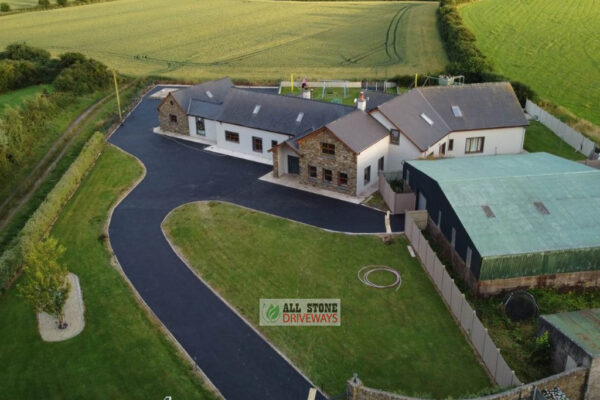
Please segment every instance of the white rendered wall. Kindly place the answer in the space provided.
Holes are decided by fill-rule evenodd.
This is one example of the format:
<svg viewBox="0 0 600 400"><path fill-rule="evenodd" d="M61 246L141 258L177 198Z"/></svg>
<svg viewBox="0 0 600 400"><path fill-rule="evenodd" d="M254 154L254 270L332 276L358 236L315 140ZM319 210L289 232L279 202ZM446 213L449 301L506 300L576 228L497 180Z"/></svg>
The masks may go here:
<svg viewBox="0 0 600 400"><path fill-rule="evenodd" d="M190 136L195 137L199 137L204 138L211 141L216 142L216 121L204 119L205 131L205 135L203 136L197 134L197 126L196 122L198 117L192 116L188 116L189 130Z"/></svg>
<svg viewBox="0 0 600 400"><path fill-rule="evenodd" d="M271 148L271 141L275 140L279 143L286 141L290 138L288 135L279 134L241 126L225 123L217 122L216 127L216 137L217 147L228 150L247 154L272 160L272 152L267 151ZM262 138L263 142L263 148L262 152L255 152L252 148L252 136ZM230 142L225 140L225 131L231 131L239 134L239 143Z"/></svg>
<svg viewBox="0 0 600 400"><path fill-rule="evenodd" d="M377 185L378 179L378 160L382 157L384 157L384 170L388 170L388 153L389 137L385 136L383 139L369 147L361 153L357 155L357 189L356 193L360 194L373 185ZM371 166L370 181L366 186L364 182L364 170L367 166Z"/></svg>
<svg viewBox="0 0 600 400"><path fill-rule="evenodd" d="M439 146L446 142L446 157L455 157L502 154L517 154L522 152L525 134L525 127L514 127L508 128L466 131L452 132L437 143L430 147L424 155L430 155L433 151L433 155L439 155ZM465 153L466 139L477 137L484 137L484 143L483 152L477 153ZM450 139L454 139L453 150L449 152L447 143Z"/></svg>

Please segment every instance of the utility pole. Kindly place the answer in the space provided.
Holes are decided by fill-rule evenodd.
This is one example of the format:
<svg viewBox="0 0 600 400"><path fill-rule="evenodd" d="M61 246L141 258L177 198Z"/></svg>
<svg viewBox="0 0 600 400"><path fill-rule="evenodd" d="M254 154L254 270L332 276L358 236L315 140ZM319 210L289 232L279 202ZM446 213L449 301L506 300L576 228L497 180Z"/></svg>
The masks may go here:
<svg viewBox="0 0 600 400"><path fill-rule="evenodd" d="M117 101L118 110L119 114L119 121L122 122L123 118L122 119L122 114L120 102L120 97L118 87L117 79L116 74L116 72L113 68L113 74L114 84Z"/></svg>

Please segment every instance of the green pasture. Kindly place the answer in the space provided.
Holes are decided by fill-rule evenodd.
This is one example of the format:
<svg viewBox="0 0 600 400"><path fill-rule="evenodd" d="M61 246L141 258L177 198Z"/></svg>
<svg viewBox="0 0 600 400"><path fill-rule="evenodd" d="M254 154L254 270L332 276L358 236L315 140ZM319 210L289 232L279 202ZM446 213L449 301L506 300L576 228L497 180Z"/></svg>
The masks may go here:
<svg viewBox="0 0 600 400"><path fill-rule="evenodd" d="M227 76L252 82L289 78L290 74L315 79L340 79L383 78L401 74L441 70L445 66L446 58L437 32L435 15L437 2L297 2L229 0L182 0L166 3L162 0L122 0L117 2L96 3L87 6L31 12L3 17L0 26L0 48L14 42L23 42L50 50L54 54L70 51L80 51L103 62L125 74L140 75L156 74L190 80Z"/></svg>
<svg viewBox="0 0 600 400"><path fill-rule="evenodd" d="M51 85L37 85L31 86L25 88L3 93L0 94L0 116L3 110L6 106L19 107L23 102L25 100L34 96L39 93L43 92L44 90L51 91L54 89Z"/></svg>
<svg viewBox="0 0 600 400"><path fill-rule="evenodd" d="M600 26L600 5L597 0L564 1L560 0L484 0L464 5L461 9L461 13L468 27L474 31L478 45L485 54L490 57L499 72L533 87L541 96L561 105L583 118L600 126L600 43L598 26Z"/></svg>

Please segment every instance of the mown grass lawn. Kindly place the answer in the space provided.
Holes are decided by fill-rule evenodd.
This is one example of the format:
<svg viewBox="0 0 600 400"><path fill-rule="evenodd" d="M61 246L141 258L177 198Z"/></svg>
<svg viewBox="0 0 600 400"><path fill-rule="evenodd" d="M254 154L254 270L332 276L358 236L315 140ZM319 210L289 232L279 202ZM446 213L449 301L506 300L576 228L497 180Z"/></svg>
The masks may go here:
<svg viewBox="0 0 600 400"><path fill-rule="evenodd" d="M0 27L0 48L12 42L23 42L50 50L54 54L77 50L102 61L123 73L133 75L160 75L191 80L218 78L225 76L255 82L288 79L291 74L321 79L355 79L392 77L399 74L434 72L443 69L447 61L437 29L435 12L438 6L435 2L404 2L389 1L345 2L213 0L179 0L166 6L164 0L122 0L114 2L96 3L89 6L31 12L3 17Z"/></svg>
<svg viewBox="0 0 600 400"><path fill-rule="evenodd" d="M512 79L519 80L533 87L541 96L565 107L579 116L600 126L600 113L598 109L600 102L600 43L598 37L598 26L600 26L600 9L597 0L580 0L571 2L560 0L483 0L464 5L460 10L467 26L474 31L478 45L484 53L489 56L499 71Z"/></svg>
<svg viewBox="0 0 600 400"><path fill-rule="evenodd" d="M576 151L569 145L556 135L549 129L539 122L532 120L527 128L525 138L524 149L529 152L545 152L559 156L571 160L583 160L587 158L584 155Z"/></svg>
<svg viewBox="0 0 600 400"><path fill-rule="evenodd" d="M51 85L36 85L16 90L3 93L0 94L0 116L3 110L6 106L18 107L22 104L25 99L33 97L35 94L43 92L45 90L52 91L53 89Z"/></svg>
<svg viewBox="0 0 600 400"><path fill-rule="evenodd" d="M182 206L171 213L164 223L164 228L170 238L205 280L253 324L258 326L259 298L341 298L341 327L258 327L262 332L318 385L331 395L343 392L347 381L355 371L367 386L410 394L421 394L443 397L475 392L491 386L488 377L419 264L408 253L405 240L399 236L392 245L385 245L375 236L337 234L227 204L201 202ZM402 274L403 283L399 290L378 290L366 287L356 278L359 267L373 264L394 267Z"/></svg>
<svg viewBox="0 0 600 400"><path fill-rule="evenodd" d="M68 249L63 260L71 271L79 276L85 305L85 328L79 336L60 343L46 343L42 341L37 330L35 314L18 296L14 287L0 298L0 399L162 399L169 394L175 399L213 399L191 371L190 366L179 357L174 347L153 324L134 298L128 286L110 262L110 256L104 244L103 229L109 208L117 199L142 173L142 168L133 158L110 146L104 152L91 172L69 203L51 233Z"/></svg>

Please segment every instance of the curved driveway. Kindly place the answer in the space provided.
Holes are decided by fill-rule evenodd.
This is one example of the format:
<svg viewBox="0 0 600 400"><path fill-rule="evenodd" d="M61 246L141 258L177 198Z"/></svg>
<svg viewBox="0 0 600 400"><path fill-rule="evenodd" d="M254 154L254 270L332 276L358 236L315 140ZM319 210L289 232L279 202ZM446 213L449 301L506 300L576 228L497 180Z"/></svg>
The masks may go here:
<svg viewBox="0 0 600 400"><path fill-rule="evenodd" d="M197 200L223 200L331 230L354 232L385 232L383 213L364 207L256 180L271 170L269 166L220 155L203 150L203 146L166 138L152 133L152 128L158 125L156 108L159 102L147 96L111 138L110 142L139 158L147 168L147 176L115 209L109 228L110 242L124 271L144 300L226 398L231 400L306 399L310 383L291 366L268 344L190 271L174 252L162 234L161 224L166 215L177 206ZM403 220L397 216L391 221L394 232L402 230Z"/></svg>

